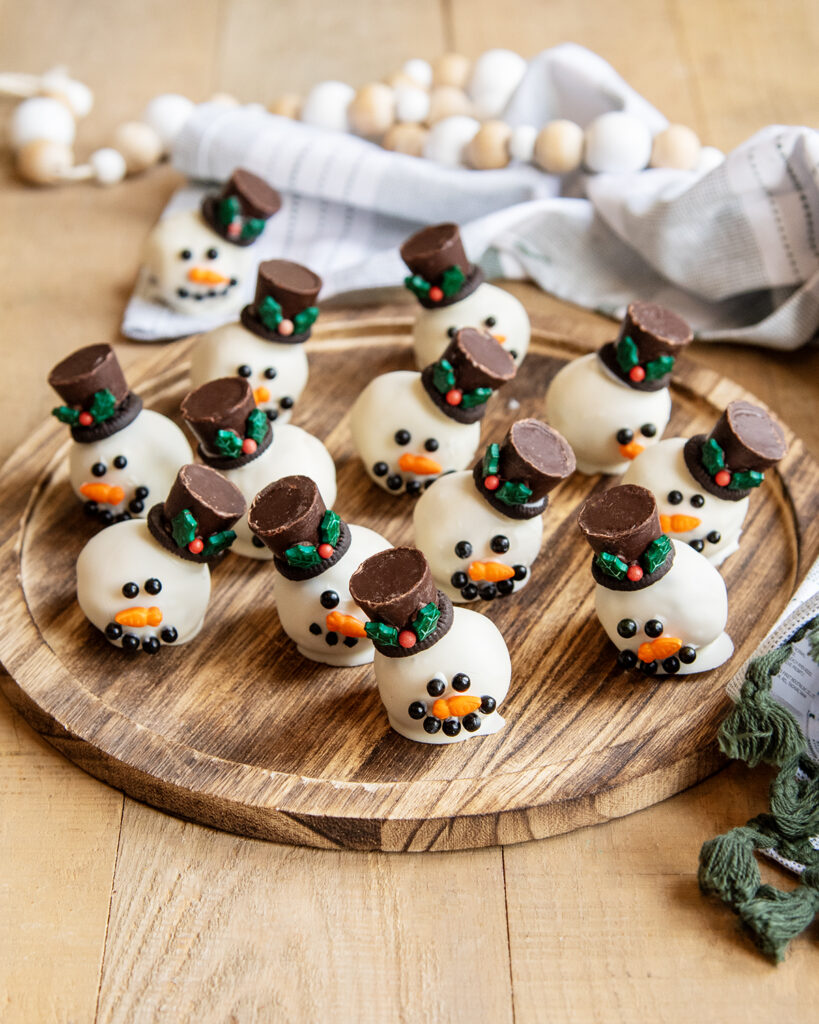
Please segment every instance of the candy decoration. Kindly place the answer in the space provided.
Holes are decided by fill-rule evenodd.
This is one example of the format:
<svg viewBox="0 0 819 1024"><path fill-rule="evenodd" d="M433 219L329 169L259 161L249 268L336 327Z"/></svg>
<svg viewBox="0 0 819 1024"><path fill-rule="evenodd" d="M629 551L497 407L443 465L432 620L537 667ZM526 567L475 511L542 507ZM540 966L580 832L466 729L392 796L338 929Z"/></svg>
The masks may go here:
<svg viewBox="0 0 819 1024"><path fill-rule="evenodd" d="M726 470L722 469L717 472L714 476L714 480L717 485L721 487L727 486L731 483L732 477L730 473Z"/></svg>
<svg viewBox="0 0 819 1024"><path fill-rule="evenodd" d="M175 542L179 547L189 545L195 540L198 523L195 518L189 510L184 509L172 520L171 525L172 535Z"/></svg>
<svg viewBox="0 0 819 1024"><path fill-rule="evenodd" d="M626 574L628 579L633 582L639 582L643 577L643 570L639 565L635 564L629 566Z"/></svg>

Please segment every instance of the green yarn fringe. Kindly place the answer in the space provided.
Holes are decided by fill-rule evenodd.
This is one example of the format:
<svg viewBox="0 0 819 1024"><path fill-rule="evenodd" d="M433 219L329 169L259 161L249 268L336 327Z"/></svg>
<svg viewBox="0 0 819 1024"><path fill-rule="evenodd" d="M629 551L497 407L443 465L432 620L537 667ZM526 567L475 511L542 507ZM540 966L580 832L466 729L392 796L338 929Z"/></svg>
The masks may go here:
<svg viewBox="0 0 819 1024"><path fill-rule="evenodd" d="M771 696L771 681L791 654L792 645L808 635L813 659L819 663L819 619L815 619L800 628L784 645L751 661L737 703L720 728L718 739L723 752L754 767L762 763L780 766L770 788L770 812L756 816L744 825L704 843L700 853L698 879L702 893L719 896L736 914L761 952L780 963L791 940L810 925L819 910L819 852L809 840L819 833L819 765L805 753L806 739L792 714ZM762 883L755 855L756 850L770 850L806 866L797 889L787 892Z"/></svg>

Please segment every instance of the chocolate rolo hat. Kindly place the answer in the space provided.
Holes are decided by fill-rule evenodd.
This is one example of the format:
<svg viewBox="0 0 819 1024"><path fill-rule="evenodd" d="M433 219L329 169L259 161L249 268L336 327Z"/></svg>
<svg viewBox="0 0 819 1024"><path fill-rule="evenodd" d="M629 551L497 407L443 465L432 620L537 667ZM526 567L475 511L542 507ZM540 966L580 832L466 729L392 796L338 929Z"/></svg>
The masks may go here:
<svg viewBox="0 0 819 1024"><path fill-rule="evenodd" d="M734 401L729 404L709 434L696 435L687 441L684 450L684 457L690 473L699 484L712 495L730 501L737 501L749 495L752 489L759 486L765 477L763 471L778 462L787 452L787 445L782 427L764 409L746 401Z"/></svg>
<svg viewBox="0 0 819 1024"><path fill-rule="evenodd" d="M597 354L606 367L626 385L636 390L649 391L660 390L668 385L675 361L685 346L693 340L691 327L680 316L660 305L642 302L634 302L629 305L617 339L604 345Z"/></svg>
<svg viewBox="0 0 819 1024"><path fill-rule="evenodd" d="M48 382L60 396L65 404L52 410L52 414L71 427L72 436L78 443L90 443L112 435L131 423L142 409L142 400L130 391L117 358L111 346L107 344L96 344L78 349L55 365L49 373Z"/></svg>
<svg viewBox="0 0 819 1024"><path fill-rule="evenodd" d="M414 293L419 302L426 308L446 307L461 300L473 292L483 282L483 275L479 268L468 260L464 250L458 225L454 223L444 223L426 227L414 233L401 245L400 254L412 274L404 280L405 286Z"/></svg>
<svg viewBox="0 0 819 1024"><path fill-rule="evenodd" d="M219 193L206 196L201 203L202 215L210 227L225 240L242 247L252 244L263 231L266 221L281 208L281 198L279 193L258 176L242 168L237 168Z"/></svg>
<svg viewBox="0 0 819 1024"><path fill-rule="evenodd" d="M307 267L289 260L273 259L261 263L258 268L254 301L242 309L241 320L244 327L263 339L286 344L302 343L310 337L312 324L316 321L319 310L315 304L322 286L322 279Z"/></svg>
<svg viewBox="0 0 819 1024"><path fill-rule="evenodd" d="M273 553L275 566L282 575L291 580L307 580L319 575L340 560L349 547L351 538L348 526L335 512L327 509L316 484L311 478L301 475L292 475L272 482L256 495L248 515L248 522L252 531Z"/></svg>
<svg viewBox="0 0 819 1024"><path fill-rule="evenodd" d="M462 423L472 423L484 418L486 403L494 391L515 377L517 369L514 359L490 333L466 326L457 331L439 360L422 370L422 384L435 405L450 418Z"/></svg>
<svg viewBox="0 0 819 1024"><path fill-rule="evenodd" d="M154 538L167 549L183 559L202 563L210 561L228 549L235 539L234 524L244 514L246 507L243 496L238 487L214 469L203 465L189 464L180 468L175 481L165 501L153 506L149 512L147 523Z"/></svg>
<svg viewBox="0 0 819 1024"><path fill-rule="evenodd" d="M669 538L662 533L656 501L651 491L636 485L619 485L588 498L579 509L577 519L581 531L595 553L592 565L592 573L597 583L614 590L639 590L655 582L669 571L673 562L674 550Z"/></svg>
<svg viewBox="0 0 819 1024"><path fill-rule="evenodd" d="M257 409L251 386L245 378L227 377L209 381L188 393L182 401L180 409L183 417L199 441L199 455L206 464L217 469L233 469L251 462L265 451L272 443L273 431L265 412Z"/></svg>
<svg viewBox="0 0 819 1024"><path fill-rule="evenodd" d="M531 418L515 422L507 434L502 445L490 444L473 470L473 477L479 493L495 510L512 519L529 519L541 514L548 503L548 493L577 468L573 449L560 433L541 421Z"/></svg>
<svg viewBox="0 0 819 1024"><path fill-rule="evenodd" d="M397 547L377 553L364 561L351 576L349 587L351 596L371 620L364 628L380 653L392 658L408 656L432 647L450 629L453 619L452 605L448 598L436 588L427 560L419 549L410 547Z"/></svg>

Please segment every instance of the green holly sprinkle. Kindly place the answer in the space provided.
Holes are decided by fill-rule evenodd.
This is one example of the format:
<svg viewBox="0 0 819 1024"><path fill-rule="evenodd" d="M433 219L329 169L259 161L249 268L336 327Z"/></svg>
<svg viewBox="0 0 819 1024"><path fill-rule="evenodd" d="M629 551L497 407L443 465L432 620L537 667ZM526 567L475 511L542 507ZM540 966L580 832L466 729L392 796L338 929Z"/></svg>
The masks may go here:
<svg viewBox="0 0 819 1024"><path fill-rule="evenodd" d="M640 557L644 567L648 573L652 573L665 562L671 550L671 541L667 535L664 534L652 541Z"/></svg>
<svg viewBox="0 0 819 1024"><path fill-rule="evenodd" d="M239 199L235 196L230 196L220 200L218 204L217 213L219 221L223 226L229 225L240 213L241 209Z"/></svg>
<svg viewBox="0 0 819 1024"><path fill-rule="evenodd" d="M266 296L258 306L258 315L264 326L271 330L275 330L281 322L283 318L282 309L281 305L271 296Z"/></svg>
<svg viewBox="0 0 819 1024"><path fill-rule="evenodd" d="M246 436L259 444L263 441L267 433L269 422L265 411L260 409L254 409L250 414L246 422Z"/></svg>
<svg viewBox="0 0 819 1024"><path fill-rule="evenodd" d="M764 479L764 473L753 470L748 471L738 471L733 473L731 481L728 485L728 489L741 490L753 488L760 486Z"/></svg>
<svg viewBox="0 0 819 1024"><path fill-rule="evenodd" d="M334 547L337 545L340 534L340 528L341 520L337 513L331 510L327 510L324 514L320 526L320 535L323 543L327 543Z"/></svg>
<svg viewBox="0 0 819 1024"><path fill-rule="evenodd" d="M374 642L383 646L398 646L398 629L385 623L375 622L367 622L363 627L368 638Z"/></svg>
<svg viewBox="0 0 819 1024"><path fill-rule="evenodd" d="M115 414L117 403L115 396L109 389L104 389L94 393L91 405L89 411L96 423L102 423L112 418Z"/></svg>
<svg viewBox="0 0 819 1024"><path fill-rule="evenodd" d="M628 373L628 371L639 363L639 359L637 347L633 340L630 336L626 336L618 342L616 349L616 357L618 364L624 373Z"/></svg>
<svg viewBox="0 0 819 1024"><path fill-rule="evenodd" d="M264 219L252 218L247 218L244 223L241 230L240 235L241 240L255 239L261 234L265 227L266 222Z"/></svg>
<svg viewBox="0 0 819 1024"><path fill-rule="evenodd" d="M441 280L441 289L446 297L450 297L456 294L462 287L466 279L464 272L458 266L454 265L444 271Z"/></svg>
<svg viewBox="0 0 819 1024"><path fill-rule="evenodd" d="M178 547L185 547L195 539L198 526L198 522L188 509L184 509L173 518L171 523L172 535L174 540Z"/></svg>
<svg viewBox="0 0 819 1024"><path fill-rule="evenodd" d="M703 464L707 472L712 476L725 468L725 464L724 451L717 441L712 438L703 443L701 456Z"/></svg>
<svg viewBox="0 0 819 1024"><path fill-rule="evenodd" d="M595 563L608 575L617 579L623 579L626 575L628 567L626 563L615 555L608 552L602 552L596 556Z"/></svg>
<svg viewBox="0 0 819 1024"><path fill-rule="evenodd" d="M646 380L657 380L665 376L671 372L675 362L674 357L664 355L645 364Z"/></svg>
<svg viewBox="0 0 819 1024"><path fill-rule="evenodd" d="M236 538L236 533L232 530L225 530L211 535L205 543L201 554L205 557L211 557L222 552L230 547Z"/></svg>
<svg viewBox="0 0 819 1024"><path fill-rule="evenodd" d="M73 426L77 425L79 418L79 411L64 405L53 408L51 414L57 418L61 422Z"/></svg>
<svg viewBox="0 0 819 1024"><path fill-rule="evenodd" d="M427 297L431 286L424 278L419 275L409 275L404 280L404 286L418 297Z"/></svg>
<svg viewBox="0 0 819 1024"><path fill-rule="evenodd" d="M492 396L492 389L487 387L480 387L471 391L463 393L460 405L462 408L469 409L485 403Z"/></svg>
<svg viewBox="0 0 819 1024"><path fill-rule="evenodd" d="M531 497L533 492L528 486L521 482L511 481L505 481L495 492L495 496L503 503L511 506L525 504Z"/></svg>
<svg viewBox="0 0 819 1024"><path fill-rule="evenodd" d="M242 440L234 431L226 429L221 429L217 431L214 442L214 447L223 457L234 458L241 454L242 448Z"/></svg>
<svg viewBox="0 0 819 1024"><path fill-rule="evenodd" d="M499 471L499 465L500 447L496 442L488 446L483 457L482 468L482 476L497 475Z"/></svg>
<svg viewBox="0 0 819 1024"><path fill-rule="evenodd" d="M297 314L294 318L294 326L297 333L302 334L311 327L316 320L319 314L319 310L316 306L311 306Z"/></svg>
<svg viewBox="0 0 819 1024"><path fill-rule="evenodd" d="M432 378L433 385L440 394L445 394L455 387L455 376L453 368L450 362L446 359L442 359L433 365Z"/></svg>
<svg viewBox="0 0 819 1024"><path fill-rule="evenodd" d="M413 620L413 629L419 642L424 640L433 633L437 626L440 618L440 611L434 602L430 602L421 609Z"/></svg>
<svg viewBox="0 0 819 1024"><path fill-rule="evenodd" d="M324 561L318 553L316 546L303 544L304 545L296 545L287 549L284 554L285 559L288 565L295 568L312 568L319 565Z"/></svg>

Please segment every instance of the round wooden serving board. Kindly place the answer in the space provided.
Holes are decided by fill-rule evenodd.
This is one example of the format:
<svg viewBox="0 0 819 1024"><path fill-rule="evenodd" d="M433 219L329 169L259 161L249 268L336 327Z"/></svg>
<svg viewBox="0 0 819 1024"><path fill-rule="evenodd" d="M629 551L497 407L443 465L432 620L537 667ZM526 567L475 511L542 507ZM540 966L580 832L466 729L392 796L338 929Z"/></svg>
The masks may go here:
<svg viewBox="0 0 819 1024"><path fill-rule="evenodd" d="M5 468L2 483L2 620L0 656L11 678L4 681L7 698L48 741L88 772L159 808L218 828L292 844L386 850L445 850L509 843L564 832L652 805L713 772L721 762L713 738L726 709L725 683L768 630L819 551L819 526L811 514L819 484L819 466L789 432L789 454L753 498L742 547L724 566L730 601L729 630L737 647L733 661L711 674L660 681L617 669L612 648L594 616L589 551L573 520L584 497L611 481L577 475L554 493L545 517L544 546L531 583L519 597L479 605L503 631L512 655L513 682L502 710L508 725L497 735L448 746L416 745L389 730L370 668L334 669L303 660L279 627L271 592L272 565L230 555L214 570L213 597L203 632L194 642L153 656L125 656L85 621L75 600L74 561L93 528L68 487L65 463L67 428L51 420L16 452ZM374 527L395 543L411 541L411 498L393 499L369 483L351 449L346 415L353 398L373 375L411 366L409 317L383 316L324 323L310 343L311 379L294 419L324 440L336 460L340 487L336 507L347 520ZM513 419L541 414L545 387L560 365L588 348L535 327L532 348L519 378L492 401L482 436L499 440ZM669 436L706 431L728 401L748 394L684 358L678 371ZM163 348L131 382L149 406L174 416L185 390L189 341Z"/></svg>

